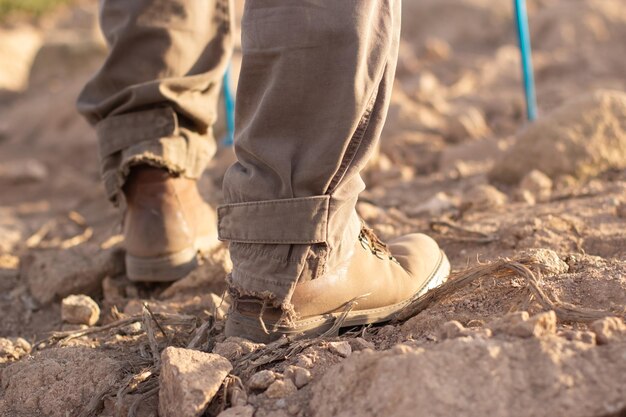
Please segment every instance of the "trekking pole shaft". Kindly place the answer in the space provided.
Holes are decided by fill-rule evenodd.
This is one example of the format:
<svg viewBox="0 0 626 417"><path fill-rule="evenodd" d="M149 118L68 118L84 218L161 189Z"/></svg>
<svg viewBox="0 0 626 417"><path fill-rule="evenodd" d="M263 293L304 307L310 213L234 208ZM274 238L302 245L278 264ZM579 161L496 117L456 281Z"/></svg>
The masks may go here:
<svg viewBox="0 0 626 417"><path fill-rule="evenodd" d="M535 87L531 51L531 45L529 31L528 19L526 7L526 0L514 0L515 17L521 58L522 70L526 102L527 118L531 121L535 120L537 116L537 109Z"/></svg>

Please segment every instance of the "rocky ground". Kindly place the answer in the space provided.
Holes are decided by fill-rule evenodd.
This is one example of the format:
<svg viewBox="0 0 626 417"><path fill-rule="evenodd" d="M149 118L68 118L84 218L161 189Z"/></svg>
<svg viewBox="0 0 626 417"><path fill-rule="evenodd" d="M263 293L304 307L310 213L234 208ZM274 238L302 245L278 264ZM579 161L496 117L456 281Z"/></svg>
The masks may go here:
<svg viewBox="0 0 626 417"><path fill-rule="evenodd" d="M384 238L415 230L432 234L449 254L454 272L448 283L409 306L392 324L350 330L338 338L277 342L267 346L221 335L228 299L223 299L224 277L231 267L226 246L206 255L201 268L174 285L136 285L125 279L118 212L107 204L99 179L94 133L76 113L73 105L80 88L101 62L105 50L96 29L95 3L88 0L35 21L4 22L0 32L0 416L157 416L256 416L570 416L591 417L626 416L626 77L626 13L620 0L529 0L540 113L539 122L526 124L510 3L481 0L404 0L403 37L396 86L379 153L365 174L369 187L358 206L359 213ZM223 148L200 182L206 200L220 204L220 178L233 157L230 149Z"/></svg>

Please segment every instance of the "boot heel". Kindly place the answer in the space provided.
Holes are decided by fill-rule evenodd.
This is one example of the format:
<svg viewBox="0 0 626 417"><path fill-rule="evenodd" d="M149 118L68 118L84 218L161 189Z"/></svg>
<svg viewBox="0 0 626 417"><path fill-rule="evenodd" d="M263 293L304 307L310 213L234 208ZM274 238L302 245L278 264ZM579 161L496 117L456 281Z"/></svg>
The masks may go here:
<svg viewBox="0 0 626 417"><path fill-rule="evenodd" d="M190 248L176 253L158 257L151 257L147 258L137 257L127 254L125 258L126 272L129 279L136 282L171 282L182 278L196 268L198 264L197 255L198 250L194 248Z"/></svg>

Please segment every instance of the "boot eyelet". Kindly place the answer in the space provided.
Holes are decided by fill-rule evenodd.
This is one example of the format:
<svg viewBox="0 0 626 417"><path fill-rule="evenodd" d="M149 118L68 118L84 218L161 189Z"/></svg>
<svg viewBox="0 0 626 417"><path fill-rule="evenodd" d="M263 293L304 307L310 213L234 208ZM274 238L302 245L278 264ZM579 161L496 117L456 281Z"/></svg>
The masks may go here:
<svg viewBox="0 0 626 417"><path fill-rule="evenodd" d="M382 260L385 260L386 258L386 254L379 250L375 250L371 252L378 258Z"/></svg>
<svg viewBox="0 0 626 417"><path fill-rule="evenodd" d="M371 246L369 240L365 237L361 235L359 236L359 240L363 249L367 250L371 250Z"/></svg>

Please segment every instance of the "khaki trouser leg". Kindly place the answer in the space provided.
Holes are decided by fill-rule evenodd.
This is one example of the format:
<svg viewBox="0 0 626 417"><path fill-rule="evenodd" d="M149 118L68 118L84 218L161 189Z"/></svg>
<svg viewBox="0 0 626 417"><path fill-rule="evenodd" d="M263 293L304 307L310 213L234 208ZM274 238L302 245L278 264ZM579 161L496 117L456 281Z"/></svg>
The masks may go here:
<svg viewBox="0 0 626 417"><path fill-rule="evenodd" d="M234 268L230 278L233 289L243 294L259 296L291 312L290 298L296 283L328 273L340 273L342 263L349 259L360 228L355 206L359 193L365 188L360 173L372 153L386 117L397 58L400 26L400 0L315 0L309 1L247 0L242 27L243 60L237 97L236 150L238 161L226 174L224 186L226 204L218 209L220 238L229 241Z"/></svg>
<svg viewBox="0 0 626 417"><path fill-rule="evenodd" d="M165 168L172 172L192 178L198 178L215 149L211 126L215 122L222 77L232 52L232 8L229 0L101 0L101 26L111 50L102 68L85 87L78 100L78 109L97 129L102 172L106 190L110 199L117 203L120 189L130 166L141 162Z"/></svg>

